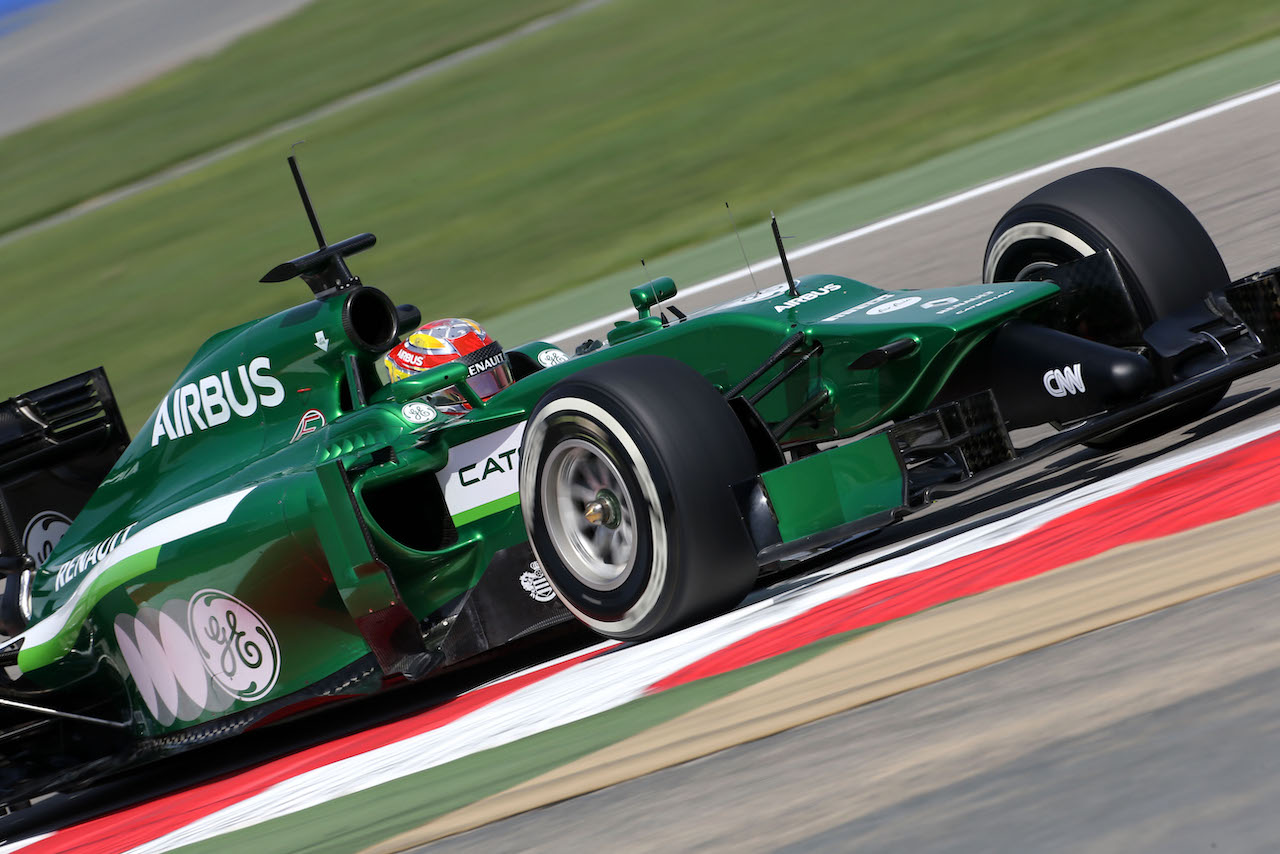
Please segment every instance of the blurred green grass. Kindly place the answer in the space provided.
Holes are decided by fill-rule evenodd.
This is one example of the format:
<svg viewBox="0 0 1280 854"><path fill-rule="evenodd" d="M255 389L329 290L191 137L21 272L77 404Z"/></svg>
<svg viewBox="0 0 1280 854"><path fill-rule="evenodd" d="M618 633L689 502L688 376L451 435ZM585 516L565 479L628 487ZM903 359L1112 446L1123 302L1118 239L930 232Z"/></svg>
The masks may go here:
<svg viewBox="0 0 1280 854"><path fill-rule="evenodd" d="M329 239L367 229L378 233L380 246L352 262L364 279L432 315L492 316L652 256L725 232L723 201L732 200L739 222L880 175L1280 31L1280 9L1267 0L1231 0L1210 5L1186 0L967 3L914 0L892 3L744 0L731 4L693 4L668 0L616 0L474 61L261 145L140 196L0 249L5 313L12 325L0 343L5 395L104 362L132 425L140 423L202 340L219 329L305 298L302 284L254 285L265 269L310 247L310 236L282 160L290 142L305 134L302 162ZM81 170L111 166L102 146L86 146ZM279 73L263 65L264 80Z"/></svg>
<svg viewBox="0 0 1280 854"><path fill-rule="evenodd" d="M194 61L122 95L0 139L0 233L13 228L325 104L460 49L494 37L571 4L574 0L343 0L316 0L291 16L241 38L216 55Z"/></svg>

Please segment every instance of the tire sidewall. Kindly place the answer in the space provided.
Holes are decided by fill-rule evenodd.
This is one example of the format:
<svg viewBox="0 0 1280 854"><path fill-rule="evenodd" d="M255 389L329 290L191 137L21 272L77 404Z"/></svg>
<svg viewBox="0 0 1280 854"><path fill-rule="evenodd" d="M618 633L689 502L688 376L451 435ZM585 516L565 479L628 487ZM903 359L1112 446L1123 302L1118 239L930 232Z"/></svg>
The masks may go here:
<svg viewBox="0 0 1280 854"><path fill-rule="evenodd" d="M673 592L667 576L672 559L668 523L672 511L663 473L648 462L657 458L641 427L621 412L594 389L579 387L564 395L541 403L532 414L525 431L525 451L521 454L520 488L524 517L533 550L554 590L568 609L593 630L612 636L641 636L661 620ZM584 584L567 568L547 528L543 503L544 465L557 442L571 437L592 443L617 466L635 513L635 554L631 567L619 586L605 592Z"/></svg>
<svg viewBox="0 0 1280 854"><path fill-rule="evenodd" d="M1111 249L1143 327L1192 306L1214 291L1224 287L1231 281L1216 245L1196 216L1165 187L1138 172L1114 167L1101 167L1067 175L1040 188L1013 205L997 224L984 252L983 281L1004 280L1016 269L997 276L992 254L1009 230L1039 223L1059 229L1071 238L1058 245L1077 243L1063 260L1074 260L1082 244L1096 252ZM1006 247L999 262L1017 245Z"/></svg>
<svg viewBox="0 0 1280 854"><path fill-rule="evenodd" d="M1066 211L1047 207L1021 207L1007 215L998 225L989 243L989 251L995 248L1008 233L1016 229L1030 231L1044 230L1037 237L1012 243L996 258L988 257L984 265L984 281L1002 281L1006 278L994 274L1021 247L1024 256L1018 260L1019 264L1056 255L1049 247L1055 246L1058 254L1053 259L1058 263L1066 263L1110 249L1143 327L1158 319L1141 279L1123 250L1082 219Z"/></svg>
<svg viewBox="0 0 1280 854"><path fill-rule="evenodd" d="M1030 209L1019 206L1007 213L996 226L989 240L984 259L983 282L1007 281L1011 279L1006 268L1005 275L998 275L999 268L1013 255L1020 253L1019 264L1031 260L1045 260L1051 257L1065 258L1068 253L1082 257L1094 254L1100 248L1096 239L1086 239L1079 224L1063 220L1075 219L1052 209Z"/></svg>
<svg viewBox="0 0 1280 854"><path fill-rule="evenodd" d="M1145 328L1163 318L1189 308L1231 282L1220 253L1202 224L1177 197L1153 180L1131 170L1103 167L1067 175L1033 192L1009 209L993 230L984 255L984 281L1002 280L1019 272L1004 265L1015 249L1023 253L1011 262L1023 270L1028 259L1035 260L1036 253L1057 250L1064 262L1105 250L1111 250L1140 327ZM1203 416L1225 395L1229 382L1170 410L1161 417L1145 420L1084 444L1108 451L1164 432ZM1008 240L1016 229L1031 236L1026 241ZM1119 346L1143 343L1139 341L1104 342Z"/></svg>

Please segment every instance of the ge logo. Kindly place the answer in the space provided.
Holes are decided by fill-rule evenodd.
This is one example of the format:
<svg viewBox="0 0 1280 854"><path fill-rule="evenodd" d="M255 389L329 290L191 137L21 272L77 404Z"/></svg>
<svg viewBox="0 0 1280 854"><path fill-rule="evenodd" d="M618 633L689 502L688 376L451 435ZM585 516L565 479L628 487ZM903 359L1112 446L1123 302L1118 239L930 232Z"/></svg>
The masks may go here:
<svg viewBox="0 0 1280 854"><path fill-rule="evenodd" d="M568 358L563 352L555 348L548 348L539 353L537 359L540 364L544 367L550 367L567 362Z"/></svg>
<svg viewBox="0 0 1280 854"><path fill-rule="evenodd" d="M412 402L402 407L402 415L407 421L417 424L425 424L434 420L438 414L437 410L425 403L419 402Z"/></svg>
<svg viewBox="0 0 1280 854"><path fill-rule="evenodd" d="M280 673L280 653L277 638L261 616L247 605L229 594L213 589L205 589L193 596L188 607L188 620L192 634L208 672L228 692L243 700L258 700L272 690Z"/></svg>
<svg viewBox="0 0 1280 854"><path fill-rule="evenodd" d="M26 526L23 537L23 549L35 562L37 566L42 566L71 524L71 520L59 512L48 510L36 514Z"/></svg>

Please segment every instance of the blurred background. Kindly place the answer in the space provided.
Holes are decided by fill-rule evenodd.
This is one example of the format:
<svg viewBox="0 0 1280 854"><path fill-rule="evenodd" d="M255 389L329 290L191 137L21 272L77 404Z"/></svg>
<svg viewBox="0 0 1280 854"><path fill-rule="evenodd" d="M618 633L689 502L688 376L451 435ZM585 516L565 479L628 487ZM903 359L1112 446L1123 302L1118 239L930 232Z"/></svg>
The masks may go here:
<svg viewBox="0 0 1280 854"><path fill-rule="evenodd" d="M743 261L724 209L729 200L753 259L773 251L760 222L776 209L798 242L814 240L1015 167L1008 161L987 162L984 175L952 169L923 199L861 190L1000 134L1280 34L1280 7L1270 0L1073 0L1066 2L907 0L892 3L752 0L704 4L664 0L496 0L198 2L194 0L0 0L0 312L0 398L104 364L132 429L137 429L203 340L217 331L298 302L308 295L301 283L257 284L266 269L313 247L284 159L294 142L328 239L373 230L379 246L352 262L361 278L425 314L474 316L511 346L627 305L626 288L662 272L687 285ZM1070 122L1056 136L1066 152L1079 147L1081 126ZM1160 103L1144 98L1129 119L1159 118ZM981 247L975 245L973 268L958 279L978 280Z"/></svg>

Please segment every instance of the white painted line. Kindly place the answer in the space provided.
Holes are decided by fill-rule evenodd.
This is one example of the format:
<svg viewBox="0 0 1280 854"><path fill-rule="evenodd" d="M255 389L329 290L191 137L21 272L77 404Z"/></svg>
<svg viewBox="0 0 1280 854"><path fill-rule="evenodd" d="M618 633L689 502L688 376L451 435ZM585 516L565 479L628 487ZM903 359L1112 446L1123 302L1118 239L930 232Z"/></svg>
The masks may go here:
<svg viewBox="0 0 1280 854"><path fill-rule="evenodd" d="M1280 430L1278 421L1248 431L1186 448L1014 514L873 566L880 555L900 549L901 544L843 562L830 570L843 573L813 585L777 595L674 634L591 659L518 690L441 727L298 775L135 848L129 854L158 854L328 802L484 750L598 714L644 696L654 683L733 643L798 616L819 605L881 581L910 574L1017 539L1056 518L1176 470L1189 466Z"/></svg>
<svg viewBox="0 0 1280 854"><path fill-rule="evenodd" d="M791 259L803 258L855 239L943 210L1070 165L1140 142L1280 93L1280 82L1229 99L1139 132L1121 138L979 186L803 247L788 254ZM780 267L779 258L770 257L731 272L680 290L682 297L698 294L748 276L751 272ZM579 336L600 326L633 317L634 309L625 309L569 328L549 337L548 342L557 343Z"/></svg>

